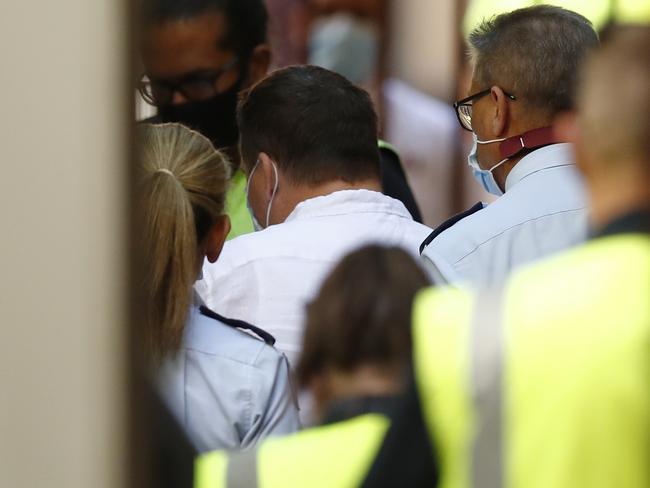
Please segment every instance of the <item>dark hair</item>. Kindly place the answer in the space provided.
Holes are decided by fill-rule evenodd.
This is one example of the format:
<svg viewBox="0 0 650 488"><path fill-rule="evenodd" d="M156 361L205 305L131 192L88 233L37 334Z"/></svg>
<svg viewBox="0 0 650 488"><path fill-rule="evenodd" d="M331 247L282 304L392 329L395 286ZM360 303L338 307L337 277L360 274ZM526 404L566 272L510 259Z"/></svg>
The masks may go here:
<svg viewBox="0 0 650 488"><path fill-rule="evenodd" d="M373 245L358 250L348 255L338 264L325 281L316 299L308 306L307 321L302 354L297 369L298 381L301 387L307 386L313 377L329 368L349 372L362 365L373 365L399 374L406 370L410 361L411 347L411 311L413 299L418 291L429 284L424 272L403 249Z"/></svg>
<svg viewBox="0 0 650 488"><path fill-rule="evenodd" d="M556 6L542 5L517 10L484 20L468 37L475 64L474 76L483 89L496 84L535 108L544 110L551 116L573 107L579 67L588 52L599 44L598 36L589 20L579 14Z"/></svg>
<svg viewBox="0 0 650 488"><path fill-rule="evenodd" d="M243 58L247 58L257 45L265 43L267 39L267 28L268 14L263 0L144 0L143 11L143 19L148 23L155 23L190 19L209 12L219 12L224 14L227 24L227 30L222 48L231 49Z"/></svg>
<svg viewBox="0 0 650 488"><path fill-rule="evenodd" d="M353 183L366 179L378 177L380 173L377 140L377 117L368 93L354 85L342 76L322 68L311 66L293 66L273 72L243 95L238 108L241 153L244 166L249 172L255 163L260 152L264 152L296 182L314 184L338 179Z"/></svg>

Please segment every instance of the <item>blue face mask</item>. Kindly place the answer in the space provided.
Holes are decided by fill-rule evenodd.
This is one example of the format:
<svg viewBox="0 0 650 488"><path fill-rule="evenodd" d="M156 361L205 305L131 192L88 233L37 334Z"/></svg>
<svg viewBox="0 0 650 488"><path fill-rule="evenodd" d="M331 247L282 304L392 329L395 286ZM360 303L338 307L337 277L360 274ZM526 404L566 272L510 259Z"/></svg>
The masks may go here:
<svg viewBox="0 0 650 488"><path fill-rule="evenodd" d="M494 195L499 196L503 195L503 192L497 183L494 177L493 172L495 169L505 163L509 158L507 158L501 161L488 170L481 168L478 161L477 152L478 144L490 144L504 141L506 138L484 141L479 141L477 136L474 132L473 137L473 146L468 157L468 164L472 171L473 176L476 180L484 189L486 191Z"/></svg>
<svg viewBox="0 0 650 488"><path fill-rule="evenodd" d="M279 181L278 173L276 165L272 162L274 171L275 181L274 187L271 198L267 206L266 215L266 225L262 226L257 219L250 204L249 195L250 184L254 173L261 161L258 159L248 178L246 189L246 200L247 208L251 216L255 231L260 231L269 226L271 208L278 189Z"/></svg>

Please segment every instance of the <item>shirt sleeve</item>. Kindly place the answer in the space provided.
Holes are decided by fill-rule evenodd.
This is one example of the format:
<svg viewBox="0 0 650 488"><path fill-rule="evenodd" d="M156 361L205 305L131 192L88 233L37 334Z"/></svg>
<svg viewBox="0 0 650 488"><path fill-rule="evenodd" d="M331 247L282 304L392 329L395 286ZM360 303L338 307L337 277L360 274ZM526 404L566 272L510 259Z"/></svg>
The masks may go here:
<svg viewBox="0 0 650 488"><path fill-rule="evenodd" d="M265 346L261 352L256 364L258 373L251 381L251 399L252 405L249 430L242 440L241 447L245 449L253 445L261 439L273 435L280 435L292 433L300 429L300 425L297 402L294 390L291 383L289 367L286 357L270 346Z"/></svg>
<svg viewBox="0 0 650 488"><path fill-rule="evenodd" d="M461 277L451 264L431 250L427 248L422 254L421 257L424 267L432 283L436 285L442 286L450 284L457 284L463 281Z"/></svg>

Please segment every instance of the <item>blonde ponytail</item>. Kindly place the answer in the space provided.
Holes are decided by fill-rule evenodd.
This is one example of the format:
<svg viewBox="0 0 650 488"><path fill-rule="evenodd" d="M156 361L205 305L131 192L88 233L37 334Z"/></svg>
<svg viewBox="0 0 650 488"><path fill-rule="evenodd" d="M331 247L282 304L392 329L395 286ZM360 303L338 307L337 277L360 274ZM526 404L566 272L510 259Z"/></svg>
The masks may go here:
<svg viewBox="0 0 650 488"><path fill-rule="evenodd" d="M226 189L230 174L228 161L205 137L179 124L143 125L138 128L138 183L137 188L138 210L138 239L142 265L143 338L145 352L153 363L178 350L182 342L184 328L192 302L192 289L199 260L199 247L213 223L224 211Z"/></svg>

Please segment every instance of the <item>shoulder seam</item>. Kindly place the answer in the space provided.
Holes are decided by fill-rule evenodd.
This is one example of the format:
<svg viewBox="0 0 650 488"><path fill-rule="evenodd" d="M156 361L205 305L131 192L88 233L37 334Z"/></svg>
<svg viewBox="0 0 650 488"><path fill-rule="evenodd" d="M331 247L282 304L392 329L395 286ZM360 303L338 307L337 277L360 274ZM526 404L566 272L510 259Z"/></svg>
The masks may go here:
<svg viewBox="0 0 650 488"><path fill-rule="evenodd" d="M259 370L261 369L257 363L260 355L266 346L275 349L271 346L269 346L261 340L257 339L249 334L243 333L247 335L256 340L259 344L259 350L253 355L251 355L251 361L245 361L234 358L230 356L225 356L218 353L213 352L209 352L201 349L188 346L185 347L186 350L191 352L213 357L219 357L219 358L243 365Z"/></svg>
<svg viewBox="0 0 650 488"><path fill-rule="evenodd" d="M467 253L458 259L452 264L456 265L474 253L480 248L491 241L514 229L523 225L527 223L532 222L543 219L549 217L561 214L581 211L586 209L586 207L580 207L580 208L558 211L534 218L532 218L511 226L503 230L497 234L490 237L490 238L479 244L471 251Z"/></svg>

